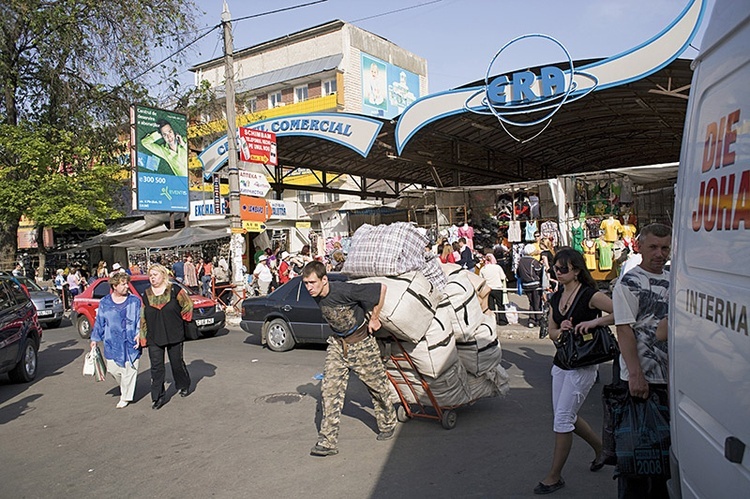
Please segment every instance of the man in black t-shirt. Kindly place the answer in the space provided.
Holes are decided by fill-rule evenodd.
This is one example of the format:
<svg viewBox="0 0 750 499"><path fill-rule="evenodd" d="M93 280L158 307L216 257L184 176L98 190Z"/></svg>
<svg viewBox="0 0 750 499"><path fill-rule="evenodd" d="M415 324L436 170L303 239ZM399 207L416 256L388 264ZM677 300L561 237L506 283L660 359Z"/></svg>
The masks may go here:
<svg viewBox="0 0 750 499"><path fill-rule="evenodd" d="M324 263L315 261L307 264L303 270L303 281L308 291L320 307L323 316L334 331L334 335L328 338L327 354L321 391L323 412L318 441L311 451L312 456L325 456L338 454L337 445L341 411L343 407L350 371L354 371L367 387L372 397L379 433L376 440L387 440L393 436L396 422L395 409L389 399L388 381L378 347L371 333L380 329L379 314L384 303L386 286L382 284L358 284L343 282L329 282Z"/></svg>

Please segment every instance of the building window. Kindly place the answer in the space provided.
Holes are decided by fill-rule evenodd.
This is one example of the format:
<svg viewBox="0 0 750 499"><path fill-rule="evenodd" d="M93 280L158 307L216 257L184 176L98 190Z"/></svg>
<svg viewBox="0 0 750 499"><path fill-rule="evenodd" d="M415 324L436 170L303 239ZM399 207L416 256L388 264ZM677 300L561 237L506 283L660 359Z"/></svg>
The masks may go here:
<svg viewBox="0 0 750 499"><path fill-rule="evenodd" d="M269 109L271 109L283 105L282 98L282 91L278 91L269 94L268 99L268 105Z"/></svg>
<svg viewBox="0 0 750 499"><path fill-rule="evenodd" d="M341 195L337 192L326 192L325 195L326 202L330 203L339 201Z"/></svg>
<svg viewBox="0 0 750 499"><path fill-rule="evenodd" d="M325 96L335 94L337 91L336 79L331 79L329 80L325 80L321 82L322 86L322 95Z"/></svg>
<svg viewBox="0 0 750 499"><path fill-rule="evenodd" d="M244 114L255 113L257 112L257 97L253 97L244 102Z"/></svg>
<svg viewBox="0 0 750 499"><path fill-rule="evenodd" d="M308 99L308 85L303 85L294 88L294 103L302 102Z"/></svg>
<svg viewBox="0 0 750 499"><path fill-rule="evenodd" d="M311 201L311 193L308 191L298 191L297 196L299 202L308 203L312 202Z"/></svg>

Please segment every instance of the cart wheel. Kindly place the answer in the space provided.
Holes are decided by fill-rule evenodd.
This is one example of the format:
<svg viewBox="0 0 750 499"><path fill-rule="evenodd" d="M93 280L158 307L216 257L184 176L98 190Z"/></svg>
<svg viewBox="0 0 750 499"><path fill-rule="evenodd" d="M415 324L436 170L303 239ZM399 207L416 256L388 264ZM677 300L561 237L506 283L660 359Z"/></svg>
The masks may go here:
<svg viewBox="0 0 750 499"><path fill-rule="evenodd" d="M396 416L398 421L402 423L408 422L411 418L411 416L407 413L406 408L402 405L398 405L396 409Z"/></svg>
<svg viewBox="0 0 750 499"><path fill-rule="evenodd" d="M449 430L453 429L456 425L457 415L453 410L444 410L442 414L441 423L444 429Z"/></svg>

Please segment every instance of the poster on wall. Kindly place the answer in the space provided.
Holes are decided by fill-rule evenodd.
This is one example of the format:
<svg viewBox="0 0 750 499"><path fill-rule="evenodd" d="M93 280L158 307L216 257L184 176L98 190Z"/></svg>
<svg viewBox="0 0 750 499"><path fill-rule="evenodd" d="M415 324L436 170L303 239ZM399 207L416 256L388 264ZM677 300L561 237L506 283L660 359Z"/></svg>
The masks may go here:
<svg viewBox="0 0 750 499"><path fill-rule="evenodd" d="M134 209L146 211L189 212L188 174L187 115L159 109L136 105L131 108L131 145L134 182Z"/></svg>
<svg viewBox="0 0 750 499"><path fill-rule="evenodd" d="M363 53L361 57L363 98L362 102L363 112L369 115L387 118L392 118L400 114L410 104L420 98L419 87L419 76L411 72L390 64L374 57Z"/></svg>

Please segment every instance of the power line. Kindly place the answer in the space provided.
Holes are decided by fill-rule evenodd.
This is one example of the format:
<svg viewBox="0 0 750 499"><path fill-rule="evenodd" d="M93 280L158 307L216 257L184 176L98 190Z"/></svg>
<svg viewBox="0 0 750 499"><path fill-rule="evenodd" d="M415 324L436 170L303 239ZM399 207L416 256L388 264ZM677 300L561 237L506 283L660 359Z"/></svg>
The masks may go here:
<svg viewBox="0 0 750 499"><path fill-rule="evenodd" d="M326 2L329 0L316 0L308 3L282 8L270 11L263 12L258 14L255 14L234 19L232 21L236 22L249 19L282 12L313 5Z"/></svg>
<svg viewBox="0 0 750 499"><path fill-rule="evenodd" d="M442 2L444 0L434 0L428 2L393 10L378 14L350 21L352 23L354 23L381 17L395 13L401 12L425 6Z"/></svg>

